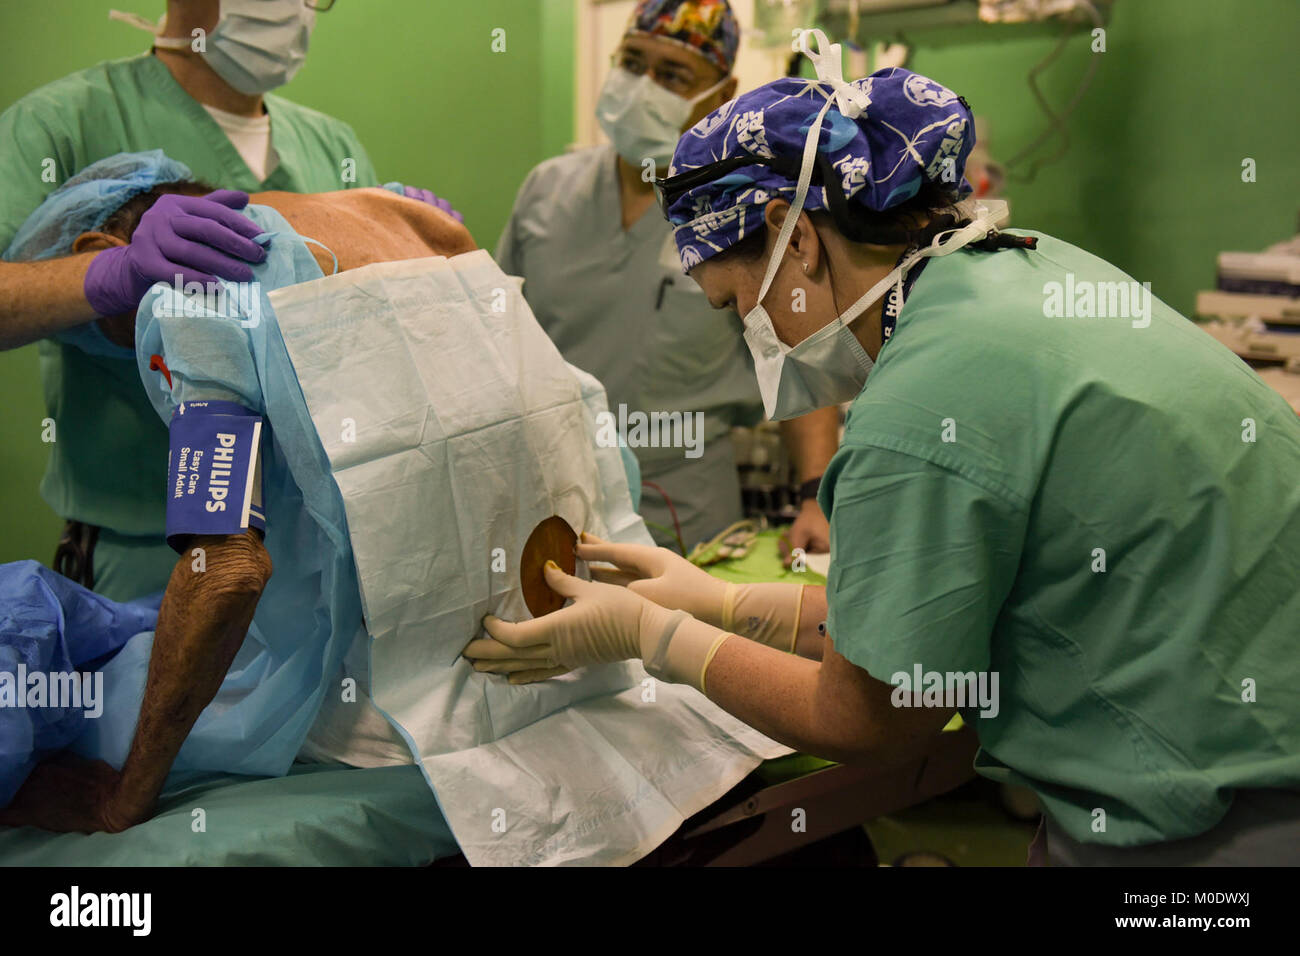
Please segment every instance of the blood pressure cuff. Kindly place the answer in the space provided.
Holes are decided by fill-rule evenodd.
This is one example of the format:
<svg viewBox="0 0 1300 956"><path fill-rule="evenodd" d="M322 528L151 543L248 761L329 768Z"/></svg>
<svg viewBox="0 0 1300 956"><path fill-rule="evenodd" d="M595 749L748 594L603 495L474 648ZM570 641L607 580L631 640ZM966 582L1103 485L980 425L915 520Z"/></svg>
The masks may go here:
<svg viewBox="0 0 1300 956"><path fill-rule="evenodd" d="M167 544L180 552L188 535L239 534L251 527L265 531L265 520L262 502L260 458L263 418L237 403L221 401L181 402L171 418L166 519Z"/></svg>

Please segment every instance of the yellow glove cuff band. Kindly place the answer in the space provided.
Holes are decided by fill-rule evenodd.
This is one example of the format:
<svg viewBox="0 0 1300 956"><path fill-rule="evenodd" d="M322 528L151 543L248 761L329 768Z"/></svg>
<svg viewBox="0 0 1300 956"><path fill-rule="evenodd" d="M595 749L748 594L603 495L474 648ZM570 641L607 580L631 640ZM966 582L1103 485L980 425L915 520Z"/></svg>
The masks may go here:
<svg viewBox="0 0 1300 956"><path fill-rule="evenodd" d="M736 599L739 593L739 587L733 582L728 582L725 591L722 602L721 627L724 631L733 631L735 627L734 616Z"/></svg>

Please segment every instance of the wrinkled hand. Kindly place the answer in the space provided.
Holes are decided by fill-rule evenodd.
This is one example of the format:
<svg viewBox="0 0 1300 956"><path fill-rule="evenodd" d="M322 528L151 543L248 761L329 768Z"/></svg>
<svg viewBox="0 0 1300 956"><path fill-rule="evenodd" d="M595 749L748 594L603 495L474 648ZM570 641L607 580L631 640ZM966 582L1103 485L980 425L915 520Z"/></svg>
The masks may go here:
<svg viewBox="0 0 1300 956"><path fill-rule="evenodd" d="M617 571L593 567L592 576L597 581L621 585L662 607L686 611L697 619L718 625L721 620L726 584L670 549L634 544L607 543L585 532L576 550L578 557L589 562L604 562L615 565Z"/></svg>
<svg viewBox="0 0 1300 956"><path fill-rule="evenodd" d="M558 593L575 602L557 611L528 621L509 623L489 614L483 623L491 637L472 641L462 653L479 671L509 675L510 683L519 684L543 680L589 664L618 662L642 657L646 641L657 641L672 613L623 587L593 581L588 582L564 573L554 562L548 562L544 572L547 584Z"/></svg>
<svg viewBox="0 0 1300 956"><path fill-rule="evenodd" d="M62 753L37 765L7 807L0 811L0 826L30 826L56 832L121 832L128 824L112 818L112 803L120 778L120 773L104 761L88 760L70 753Z"/></svg>
<svg viewBox="0 0 1300 956"><path fill-rule="evenodd" d="M802 505L798 516L786 535L778 539L784 567L788 568L792 565L794 549L803 549L805 553L827 553L830 549L830 534L828 521L815 500L807 500Z"/></svg>
<svg viewBox="0 0 1300 956"><path fill-rule="evenodd" d="M447 200L438 197L430 190L409 186L403 186L404 195L408 198L423 202L441 210L463 224L465 219L462 214L454 209Z"/></svg>
<svg viewBox="0 0 1300 956"><path fill-rule="evenodd" d="M94 257L86 273L83 289L90 306L102 317L134 312L149 289L156 282L172 283L178 274L183 282L215 283L220 278L238 282L248 282L254 277L249 264L265 261L267 250L252 240L263 230L236 210L244 208L250 199L243 191L219 190L202 197L173 194L162 195L142 216L129 244L104 250Z"/></svg>

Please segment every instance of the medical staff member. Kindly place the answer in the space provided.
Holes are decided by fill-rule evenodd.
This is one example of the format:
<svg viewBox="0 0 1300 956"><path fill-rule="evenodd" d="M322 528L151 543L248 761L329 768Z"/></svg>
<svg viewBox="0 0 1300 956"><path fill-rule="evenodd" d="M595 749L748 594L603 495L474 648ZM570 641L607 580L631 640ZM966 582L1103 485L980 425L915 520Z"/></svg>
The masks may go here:
<svg viewBox="0 0 1300 956"><path fill-rule="evenodd" d="M602 379L613 413L702 412L703 432L700 448L646 447L631 430L630 443L648 483L640 508L660 543L667 543L675 519L662 494L672 501L686 547L707 539L742 516L738 475L729 433L735 425L754 426L761 418L761 404L734 315L714 309L682 271L672 248L671 230L654 208L653 177L664 174L679 135L735 94L734 65L740 29L726 0L641 0L634 10L597 104L597 119L613 144L551 158L534 169L523 184L495 254L505 272L525 278L524 297L566 360ZM826 522L815 501L816 484L835 449L838 437L838 412L828 408L782 426L806 492L801 512L789 536L791 546L824 553L829 546Z"/></svg>
<svg viewBox="0 0 1300 956"><path fill-rule="evenodd" d="M974 141L967 103L937 82L898 68L847 85L840 77L838 47L825 57L818 39L818 81L778 79L726 108L750 120L732 126L708 117L680 141L663 195L683 262L712 302L742 314L765 402L777 419L852 398L846 433L819 492L831 524L832 560L827 586L725 584L665 550L584 541L577 554L620 570L590 583L549 568L547 579L572 605L523 624L486 619L490 635L465 651L481 667L528 681L553 661L568 667L640 656L659 679L691 684L750 725L799 750L843 761L894 761L943 727L957 707L981 738L976 769L985 776L1034 788L1046 812L1035 850L1065 864L1295 864L1300 855L1300 420L1241 360L1111 265L1051 236L997 234L995 209L970 203L961 173ZM807 289L808 312L791 311L791 288Z"/></svg>
<svg viewBox="0 0 1300 956"><path fill-rule="evenodd" d="M169 0L163 27L148 53L91 67L33 91L0 114L0 165L7 173L0 193L0 250L8 247L18 229L48 193L88 164L116 153L158 148L189 167L197 178L226 188L209 197L169 197L128 247L34 263L0 263L0 347L11 348L39 340L47 408L57 430L40 493L53 509L71 522L59 549L80 566L92 559L95 588L120 601L163 589L176 558L163 540L163 498L158 492L167 461L167 430L142 393L134 361L97 354L91 319L132 311L154 281L208 281L214 276L246 282L266 252L251 241L259 230L236 211L248 201L239 191L277 190L313 192L379 185L369 157L347 124L268 93L291 80L303 63L319 5L295 0Z"/></svg>

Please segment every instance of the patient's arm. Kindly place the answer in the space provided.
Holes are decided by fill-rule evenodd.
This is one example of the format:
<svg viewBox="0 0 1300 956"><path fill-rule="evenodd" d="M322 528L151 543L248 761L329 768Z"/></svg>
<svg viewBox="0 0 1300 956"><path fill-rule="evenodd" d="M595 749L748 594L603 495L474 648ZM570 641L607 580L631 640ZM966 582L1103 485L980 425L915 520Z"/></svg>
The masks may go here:
<svg viewBox="0 0 1300 956"><path fill-rule="evenodd" d="M165 779L180 748L201 711L213 699L244 638L272 568L258 531L250 531L236 536L192 536L173 572L160 608L141 713L129 755L120 773L104 761L90 761L65 752L37 765L8 806L0 811L0 826L32 826L59 832L119 832L150 818ZM205 548L207 571L192 571L192 549Z"/></svg>
<svg viewBox="0 0 1300 956"><path fill-rule="evenodd" d="M122 830L148 818L177 753L203 708L214 698L243 640L272 569L270 559L257 531L228 536L194 536L186 546L172 574L161 604L141 711L131 748L103 817L109 830ZM204 548L206 571L192 571L192 549Z"/></svg>

